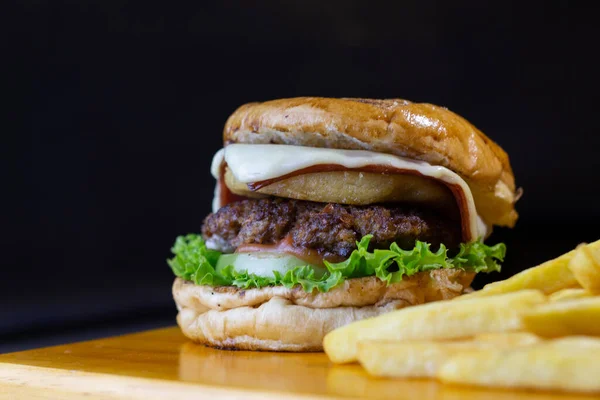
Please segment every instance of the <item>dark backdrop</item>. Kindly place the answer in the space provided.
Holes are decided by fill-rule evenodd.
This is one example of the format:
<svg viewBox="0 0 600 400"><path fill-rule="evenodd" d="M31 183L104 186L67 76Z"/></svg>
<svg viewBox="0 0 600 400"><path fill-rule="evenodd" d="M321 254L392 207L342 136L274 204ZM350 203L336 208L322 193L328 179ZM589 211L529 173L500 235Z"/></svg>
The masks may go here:
<svg viewBox="0 0 600 400"><path fill-rule="evenodd" d="M96 335L110 326L116 331L173 323L175 311L169 290L173 277L165 263L172 242L177 234L199 231L202 218L209 212L214 182L208 171L212 154L221 146L221 131L228 114L245 102L303 95L362 97L399 97L446 106L470 120L507 150L524 195L517 208L522 217L514 230L498 229L489 242L506 241L509 250L503 274L478 277L477 286L561 254L582 241L598 240L600 219L598 208L599 137L592 119L595 95L586 89L597 65L585 58L595 47L596 29L590 18L594 10L575 10L564 1L545 6L529 2L425 1L389 2L363 1L159 2L87 1L10 1L2 13L6 49L2 63L9 69L3 91L10 103L8 121L18 145L15 151L3 151L16 165L2 174L6 177L3 272L0 282L0 342L5 350L44 344L53 336L57 341Z"/></svg>

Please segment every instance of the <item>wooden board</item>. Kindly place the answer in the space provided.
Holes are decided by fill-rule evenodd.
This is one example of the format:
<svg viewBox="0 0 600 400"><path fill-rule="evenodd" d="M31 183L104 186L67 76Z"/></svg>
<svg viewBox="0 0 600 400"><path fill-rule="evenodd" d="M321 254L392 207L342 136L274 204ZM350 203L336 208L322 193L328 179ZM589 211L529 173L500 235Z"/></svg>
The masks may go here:
<svg viewBox="0 0 600 400"><path fill-rule="evenodd" d="M189 342L182 335L177 327L173 327L123 336L0 355L0 399L145 399L223 399L243 397L253 399L320 399L363 398L374 399L387 398L433 400L497 399L560 400L570 398L583 400L595 397L535 392L522 392L491 390L442 385L432 380L399 380L370 378L358 365L332 365L323 353L277 353L216 350Z"/></svg>

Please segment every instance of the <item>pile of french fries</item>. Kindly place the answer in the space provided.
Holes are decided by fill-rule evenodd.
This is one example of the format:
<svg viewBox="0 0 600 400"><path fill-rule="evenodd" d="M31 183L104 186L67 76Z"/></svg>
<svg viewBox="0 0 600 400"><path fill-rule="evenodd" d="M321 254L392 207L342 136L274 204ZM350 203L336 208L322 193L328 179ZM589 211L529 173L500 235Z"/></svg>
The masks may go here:
<svg viewBox="0 0 600 400"><path fill-rule="evenodd" d="M324 350L334 363L359 362L370 375L381 377L416 378L436 378L445 383L476 385L481 386L600 393L600 240L589 244L584 243L562 256L521 272L506 280L488 284L483 289L446 301L440 301L406 308L373 318L355 322L330 332L324 339Z"/></svg>

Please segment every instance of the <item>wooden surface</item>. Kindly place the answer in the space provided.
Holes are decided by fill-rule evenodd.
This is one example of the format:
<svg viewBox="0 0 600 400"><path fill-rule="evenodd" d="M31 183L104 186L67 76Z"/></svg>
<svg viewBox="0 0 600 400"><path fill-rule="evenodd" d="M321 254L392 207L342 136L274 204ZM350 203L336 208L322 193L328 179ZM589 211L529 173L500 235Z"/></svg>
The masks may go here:
<svg viewBox="0 0 600 400"><path fill-rule="evenodd" d="M216 398L287 399L378 398L463 400L468 399L517 399L533 400L590 399L598 397L529 392L498 391L441 385L434 381L376 379L368 377L359 365L333 366L323 353L276 353L215 350L188 342L177 329L173 327L123 336L8 354L0 355L0 399L126 399L187 399Z"/></svg>

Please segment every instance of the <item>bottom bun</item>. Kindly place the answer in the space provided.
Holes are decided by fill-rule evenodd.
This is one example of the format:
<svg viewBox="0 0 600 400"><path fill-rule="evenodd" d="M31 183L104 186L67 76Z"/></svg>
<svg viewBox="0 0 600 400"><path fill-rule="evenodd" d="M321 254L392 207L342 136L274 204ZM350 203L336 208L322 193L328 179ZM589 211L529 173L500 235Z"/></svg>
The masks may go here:
<svg viewBox="0 0 600 400"><path fill-rule="evenodd" d="M226 349L306 352L311 351L322 351L322 340L326 333L336 328L358 320L376 316L409 305L405 301L399 300L391 302L384 306L344 307L317 309L295 305L291 301L281 298L273 298L256 308L243 307L222 311L212 310L202 313L190 308L181 308L177 320L185 336L197 342L214 347Z"/></svg>
<svg viewBox="0 0 600 400"><path fill-rule="evenodd" d="M297 299L285 297L295 292L282 290L274 296L272 288L255 289L245 290L232 287L211 288L207 286L195 285L177 278L173 286L174 298L179 311L177 321L184 335L196 342L223 349L306 352L311 351L323 351L322 342L325 335L332 330L355 321L380 315L388 312L424 302L453 298L463 293L469 286L474 274L456 270L440 270L416 274L405 282L389 285L386 298L371 305L355 306L340 306L318 308L297 304ZM265 291L269 294L261 299L261 303L224 309L220 304L215 304L213 308L207 306L208 302L203 296L207 295L214 296L226 288L233 293L226 294L231 297L238 297L242 303L258 293ZM315 295L336 298L347 287L362 287L362 295L368 295L369 291L382 290L371 282L378 279L374 277L350 279L343 285L327 293L319 293ZM422 296L423 291L439 294L436 296Z"/></svg>

